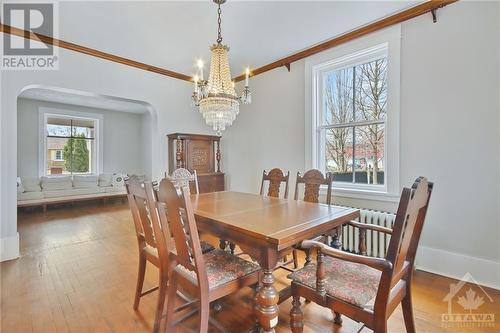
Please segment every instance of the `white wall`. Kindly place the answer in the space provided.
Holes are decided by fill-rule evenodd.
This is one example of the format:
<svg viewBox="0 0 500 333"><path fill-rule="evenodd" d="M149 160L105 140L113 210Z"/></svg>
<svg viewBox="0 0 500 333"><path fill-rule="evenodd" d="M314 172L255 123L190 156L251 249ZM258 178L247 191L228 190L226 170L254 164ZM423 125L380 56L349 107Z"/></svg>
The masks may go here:
<svg viewBox="0 0 500 333"><path fill-rule="evenodd" d="M303 67L305 62L301 61L293 65L293 70L289 73L284 69L278 69L252 79L252 90L253 100L251 105L240 105L240 113L232 127L226 130L223 149L225 166L224 170L228 173L227 182L232 190L252 192L258 192L261 178L262 170L271 168L275 166L285 166L293 173L304 168L304 72Z"/></svg>
<svg viewBox="0 0 500 333"><path fill-rule="evenodd" d="M114 111L56 103L45 102L20 98L18 102L17 139L18 152L17 164L18 176L23 177L37 178L39 171L39 107L61 110L74 111L102 115L103 135L102 139L103 147L103 172L111 172L135 174L146 174L150 176L151 155L147 154L149 143L144 142L144 137L150 139L151 133L147 128L149 118L148 114L140 114Z"/></svg>
<svg viewBox="0 0 500 333"><path fill-rule="evenodd" d="M400 156L400 186L410 186L417 176L424 175L436 183L419 251L418 264L420 268L446 275L460 277L469 270L480 282L500 288L500 216L498 208L500 201L500 154L499 116L500 18L499 3L485 3L459 2L438 11L438 22L434 24L429 14L402 23L401 66ZM278 166L295 172L304 168L304 117L305 63L301 61L293 64L291 74L284 69L277 69L252 79L254 103L242 109L239 117L225 137L232 188L244 191L257 191L262 169ZM335 201L354 206L395 210L396 203L336 198Z"/></svg>

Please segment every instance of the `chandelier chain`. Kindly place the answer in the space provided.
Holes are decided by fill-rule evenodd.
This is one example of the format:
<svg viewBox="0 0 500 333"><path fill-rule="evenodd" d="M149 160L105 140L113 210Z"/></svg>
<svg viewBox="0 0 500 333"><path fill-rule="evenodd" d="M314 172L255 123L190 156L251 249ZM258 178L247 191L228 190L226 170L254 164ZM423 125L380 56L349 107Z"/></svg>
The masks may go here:
<svg viewBox="0 0 500 333"><path fill-rule="evenodd" d="M222 39L221 24L221 6L222 5L218 4L218 34L217 43L220 44L222 43Z"/></svg>

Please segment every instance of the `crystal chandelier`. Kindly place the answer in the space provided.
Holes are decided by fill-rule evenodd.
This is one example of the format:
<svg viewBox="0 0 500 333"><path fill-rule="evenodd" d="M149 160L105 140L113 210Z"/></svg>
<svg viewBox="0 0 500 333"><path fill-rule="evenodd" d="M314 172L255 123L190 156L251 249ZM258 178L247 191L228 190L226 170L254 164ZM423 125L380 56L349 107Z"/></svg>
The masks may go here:
<svg viewBox="0 0 500 333"><path fill-rule="evenodd" d="M200 59L198 62L199 73L193 78L194 84L194 91L192 97L194 105L198 107L207 125L211 126L219 136L227 127L231 125L239 112L239 106L240 102L244 104L251 104L251 94L248 83L250 73L249 68L246 69L245 84L241 97L238 97L235 91L234 84L231 80L231 76L228 55L229 47L222 44L221 21L221 5L227 0L213 0L218 6L218 33L217 44L213 44L211 48L211 61L208 81L203 79L203 63Z"/></svg>

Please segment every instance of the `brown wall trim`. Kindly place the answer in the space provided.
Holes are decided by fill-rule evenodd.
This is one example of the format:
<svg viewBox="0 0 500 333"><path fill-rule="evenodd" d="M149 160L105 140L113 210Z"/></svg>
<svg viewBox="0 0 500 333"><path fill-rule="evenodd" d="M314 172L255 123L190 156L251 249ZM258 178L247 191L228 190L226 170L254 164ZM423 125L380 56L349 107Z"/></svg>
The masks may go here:
<svg viewBox="0 0 500 333"><path fill-rule="evenodd" d="M186 81L192 81L191 77L187 75L173 71L143 63L133 60L108 53L87 47L46 36L45 35L37 34L31 32L6 25L0 23L0 32L14 35L34 40L39 40L47 44L49 44L66 49L103 59L122 64L159 74Z"/></svg>
<svg viewBox="0 0 500 333"><path fill-rule="evenodd" d="M334 38L321 43L289 56L253 70L250 75L255 76L279 67L289 67L291 63L308 57L347 42L371 33L408 20L426 13L434 11L459 0L431 0L403 11L387 17ZM245 79L245 75L240 75L232 79L237 82Z"/></svg>

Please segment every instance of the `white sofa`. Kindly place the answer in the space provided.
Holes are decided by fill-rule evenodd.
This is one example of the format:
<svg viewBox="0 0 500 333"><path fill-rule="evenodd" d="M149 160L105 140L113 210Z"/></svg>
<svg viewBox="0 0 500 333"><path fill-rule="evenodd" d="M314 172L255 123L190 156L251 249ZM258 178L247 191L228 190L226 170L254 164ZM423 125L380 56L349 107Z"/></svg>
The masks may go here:
<svg viewBox="0 0 500 333"><path fill-rule="evenodd" d="M43 206L45 211L48 204L98 199L106 200L111 197L121 197L126 196L126 190L124 184L124 175L118 174L104 173L97 176L92 175L56 176L43 177L36 179L22 178L18 178L18 184L17 199L18 207L37 206Z"/></svg>

